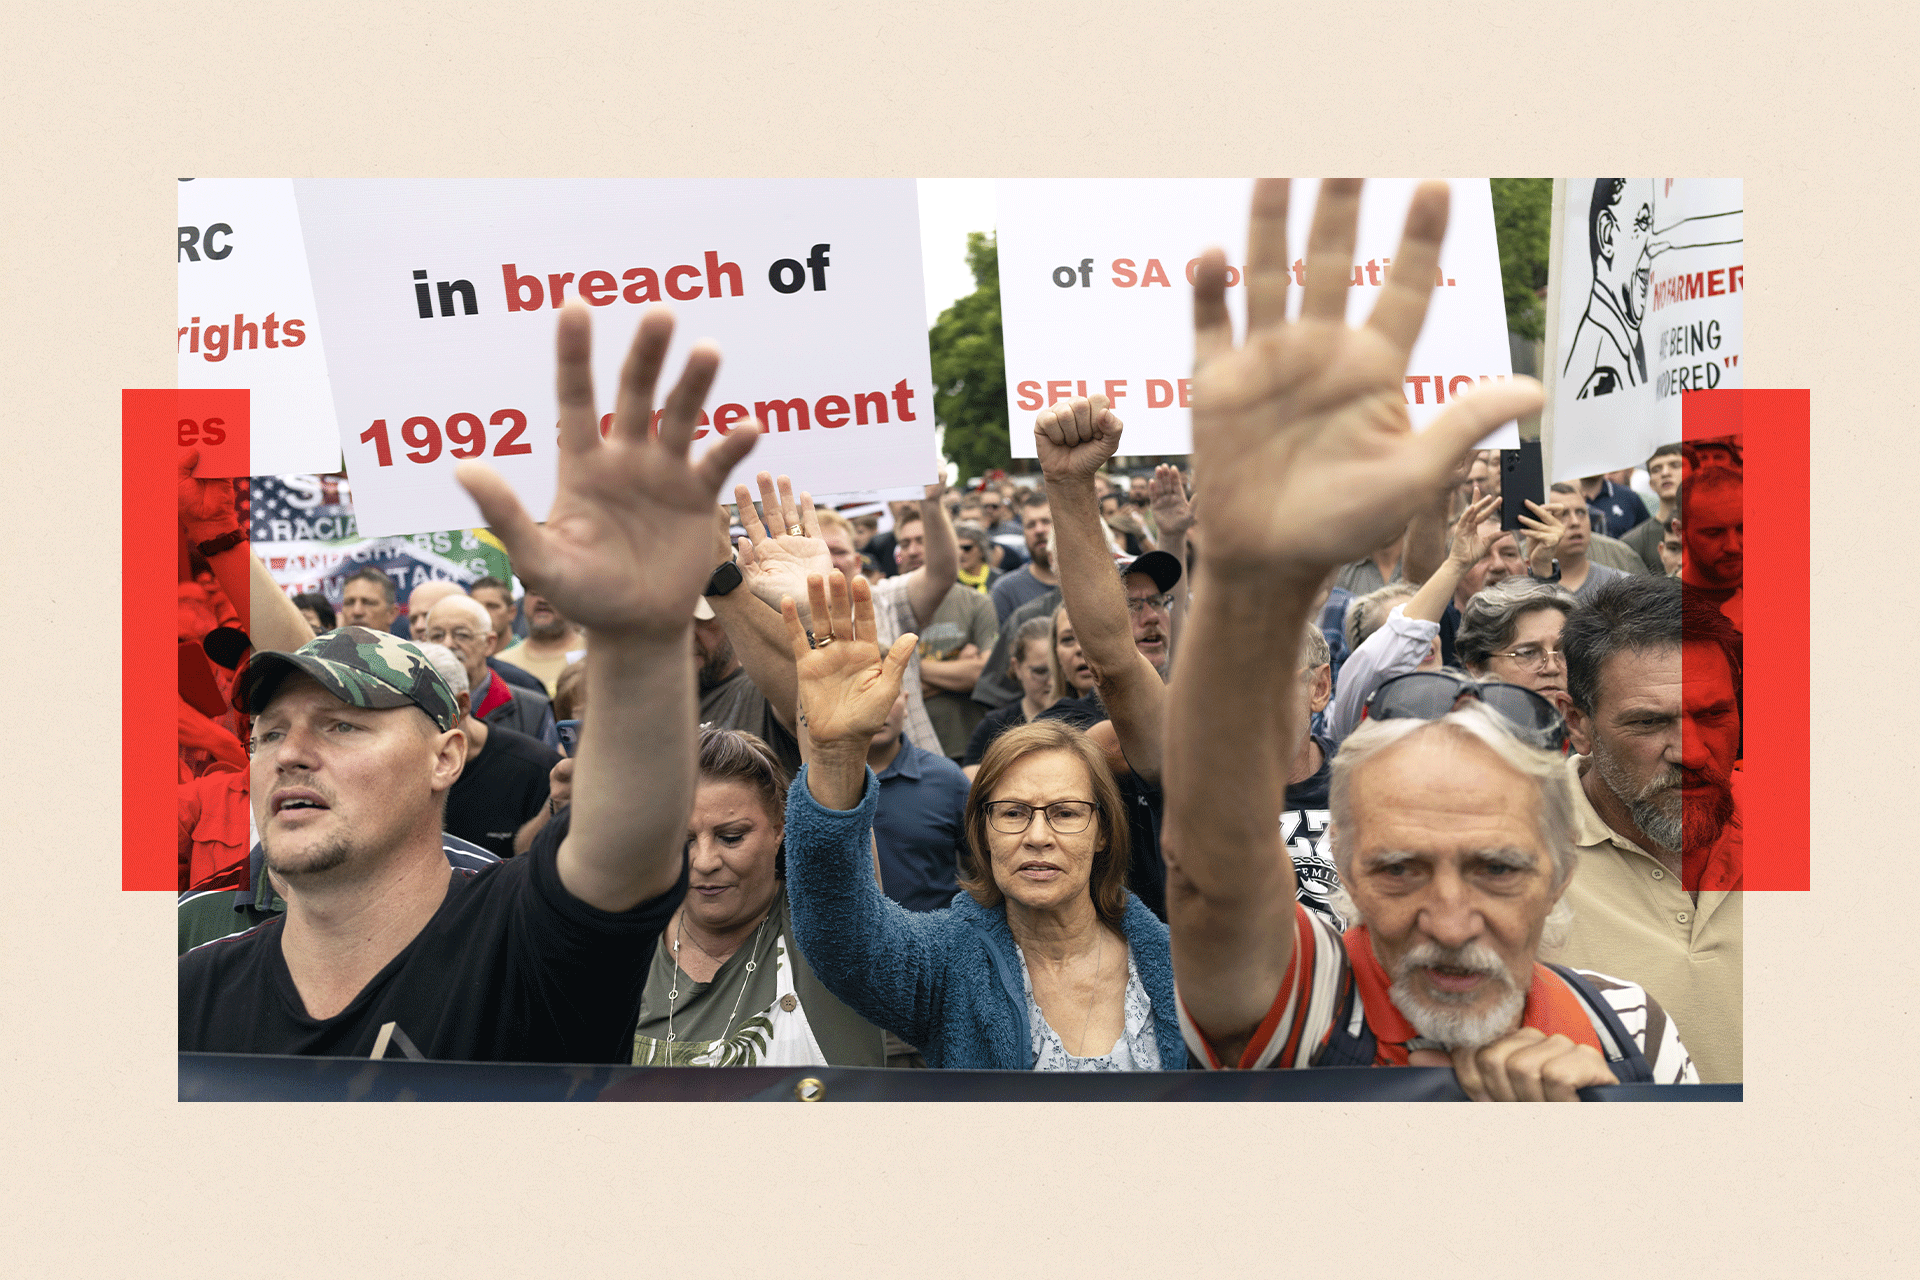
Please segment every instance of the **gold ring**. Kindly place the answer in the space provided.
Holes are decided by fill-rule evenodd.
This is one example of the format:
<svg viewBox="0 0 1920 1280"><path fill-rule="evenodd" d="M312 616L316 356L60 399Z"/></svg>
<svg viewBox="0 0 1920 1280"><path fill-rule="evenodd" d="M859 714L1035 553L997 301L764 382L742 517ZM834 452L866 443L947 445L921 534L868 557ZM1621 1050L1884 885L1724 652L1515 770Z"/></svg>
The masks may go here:
<svg viewBox="0 0 1920 1280"><path fill-rule="evenodd" d="M835 641L836 637L831 634L826 636L816 638L813 647L816 649L826 647Z"/></svg>
<svg viewBox="0 0 1920 1280"><path fill-rule="evenodd" d="M804 533L803 527L799 525L791 525L787 531L790 536L802 536Z"/></svg>

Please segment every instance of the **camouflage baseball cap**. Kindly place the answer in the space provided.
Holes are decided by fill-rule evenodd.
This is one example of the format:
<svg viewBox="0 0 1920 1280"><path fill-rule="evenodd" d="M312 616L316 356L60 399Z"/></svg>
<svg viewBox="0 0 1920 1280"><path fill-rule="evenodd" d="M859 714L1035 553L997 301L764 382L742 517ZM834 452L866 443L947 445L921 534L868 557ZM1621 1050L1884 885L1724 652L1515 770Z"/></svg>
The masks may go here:
<svg viewBox="0 0 1920 1280"><path fill-rule="evenodd" d="M235 706L243 712L256 715L265 708L282 679L296 670L309 676L341 701L366 709L390 709L417 705L444 731L453 729L460 719L456 695L417 646L394 635L357 626L344 626L318 637L292 653L269 651L252 653L236 684Z"/></svg>

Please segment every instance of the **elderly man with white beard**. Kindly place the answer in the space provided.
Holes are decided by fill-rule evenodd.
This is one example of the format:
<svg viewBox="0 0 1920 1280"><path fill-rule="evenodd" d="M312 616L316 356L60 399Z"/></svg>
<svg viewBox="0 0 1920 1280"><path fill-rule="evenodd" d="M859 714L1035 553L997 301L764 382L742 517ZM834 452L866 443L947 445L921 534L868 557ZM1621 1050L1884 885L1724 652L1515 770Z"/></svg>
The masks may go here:
<svg viewBox="0 0 1920 1280"><path fill-rule="evenodd" d="M1298 735L1300 647L1322 581L1408 524L1473 445L1501 423L1539 407L1541 390L1529 378L1481 385L1414 434L1401 390L1410 352L1423 324L1447 221L1448 187L1424 183L1413 197L1401 246L1367 325L1351 330L1345 320L1361 183L1324 181L1309 236L1300 319L1288 322L1287 182L1256 184L1245 266L1247 338L1237 347L1226 302L1226 259L1216 248L1200 257L1195 288L1194 459L1207 527L1184 644L1210 660L1176 663L1164 742L1166 897L1183 1032L1192 1053L1207 1067L1450 1066L1471 1099L1577 1100L1580 1088L1629 1080L1690 1083L1694 1073L1672 1025L1636 985L1540 965L1535 952L1573 872L1570 781L1552 754L1519 738L1557 741L1558 713L1531 691L1414 672L1380 688L1364 723L1334 761L1331 788L1333 851L1359 920L1343 934L1300 904L1276 820L1283 803L1285 752ZM1266 714L1220 715L1228 705L1272 710Z"/></svg>
<svg viewBox="0 0 1920 1280"><path fill-rule="evenodd" d="M1568 723L1578 757L1571 764L1579 792L1575 822L1583 869L1567 899L1573 911L1572 933L1553 958L1623 974L1644 985L1682 1024L1704 1080L1716 1083L1742 1079L1743 909L1741 839L1734 766L1740 747L1739 641L1730 624L1709 604L1683 600L1682 584L1672 579L1637 577L1606 586L1590 605L1572 613L1560 640L1567 666Z"/></svg>

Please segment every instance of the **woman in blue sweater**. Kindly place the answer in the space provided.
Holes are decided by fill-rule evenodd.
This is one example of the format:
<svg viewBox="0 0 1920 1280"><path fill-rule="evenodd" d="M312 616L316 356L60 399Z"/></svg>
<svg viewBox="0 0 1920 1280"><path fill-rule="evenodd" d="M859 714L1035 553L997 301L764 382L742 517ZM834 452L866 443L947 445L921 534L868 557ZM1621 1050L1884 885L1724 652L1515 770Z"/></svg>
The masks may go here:
<svg viewBox="0 0 1920 1280"><path fill-rule="evenodd" d="M869 584L833 573L809 578L810 607L819 637L813 648L791 600L782 607L794 648L810 762L788 793L788 895L796 941L829 991L864 1018L915 1044L934 1067L1031 1070L1147 1070L1185 1067L1175 1004L1167 929L1125 888L1129 836L1123 803L1103 756L1082 732L1044 720L1010 730L991 746L974 781L964 817L968 848L953 906L934 913L910 913L884 897L874 879L868 850L879 785L866 765L867 743L886 720L917 639L906 634L884 655L877 644Z"/></svg>

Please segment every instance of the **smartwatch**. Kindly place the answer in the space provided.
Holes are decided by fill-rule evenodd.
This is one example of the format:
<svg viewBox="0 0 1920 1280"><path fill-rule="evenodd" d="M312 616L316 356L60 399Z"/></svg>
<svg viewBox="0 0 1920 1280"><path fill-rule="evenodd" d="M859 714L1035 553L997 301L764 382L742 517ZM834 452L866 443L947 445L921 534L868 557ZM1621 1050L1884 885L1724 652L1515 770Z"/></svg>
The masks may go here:
<svg viewBox="0 0 1920 1280"><path fill-rule="evenodd" d="M723 563L713 571L703 592L703 596L712 597L726 596L743 582L743 575L737 562L730 560Z"/></svg>
<svg viewBox="0 0 1920 1280"><path fill-rule="evenodd" d="M239 545L247 540L248 535L246 529L236 528L220 536L196 544L196 550L204 557L209 559Z"/></svg>

